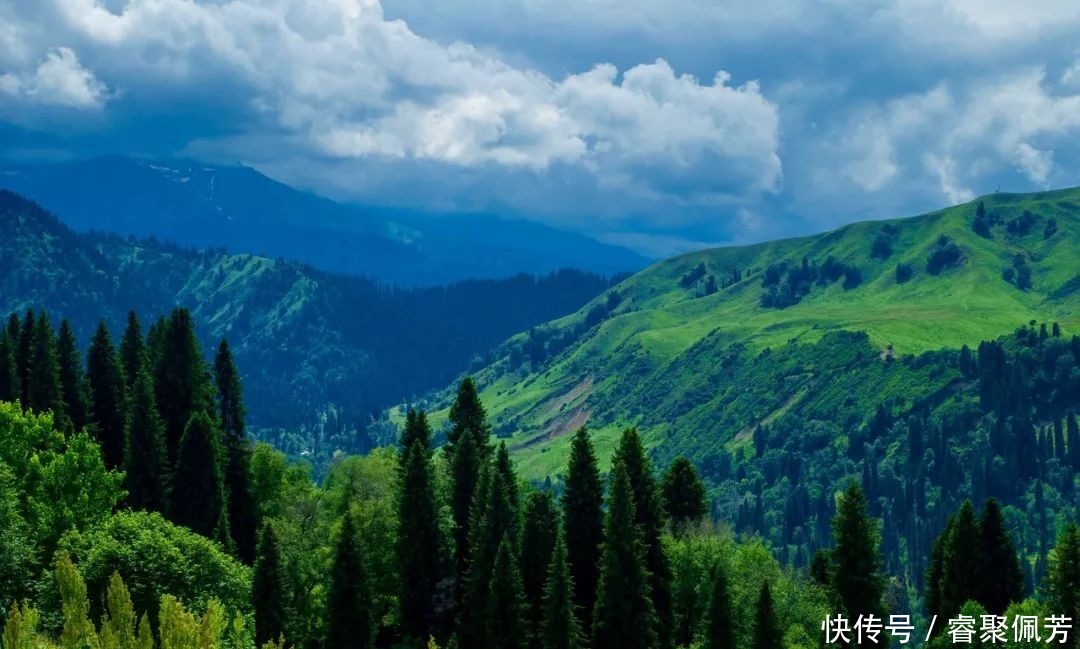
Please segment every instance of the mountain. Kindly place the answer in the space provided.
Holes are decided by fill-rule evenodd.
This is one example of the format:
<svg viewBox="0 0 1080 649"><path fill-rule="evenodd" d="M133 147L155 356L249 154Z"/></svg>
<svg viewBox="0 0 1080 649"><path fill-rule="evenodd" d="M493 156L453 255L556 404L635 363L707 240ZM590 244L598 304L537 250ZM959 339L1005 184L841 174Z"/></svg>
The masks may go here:
<svg viewBox="0 0 1080 649"><path fill-rule="evenodd" d="M648 261L631 251L535 223L510 220L479 214L439 214L343 204L290 188L243 165L221 166L186 160L144 160L113 156L48 164L9 164L0 166L0 187L25 195L61 217L78 231L100 230L142 237L153 237L200 248L223 246L232 251L303 261L326 271L363 275L399 285L438 284L464 279L509 277L519 273L544 274L564 268L577 268L606 275L641 269Z"/></svg>
<svg viewBox="0 0 1080 649"><path fill-rule="evenodd" d="M579 271L562 271L537 278L525 275L496 280L471 280L440 287L393 289L364 278L326 273L301 264L253 255L181 248L175 245L102 233L78 234L30 200L0 189L0 313L42 307L55 317L69 317L85 342L102 318L118 339L130 309L144 317L144 328L176 306L188 307L203 328L199 333L208 354L222 336L231 341L244 379L250 425L294 452L329 452L337 448L364 449L372 443L365 429L371 413L383 405L441 386L471 363L483 364L487 352L512 333L572 311L608 287L609 279Z"/></svg>

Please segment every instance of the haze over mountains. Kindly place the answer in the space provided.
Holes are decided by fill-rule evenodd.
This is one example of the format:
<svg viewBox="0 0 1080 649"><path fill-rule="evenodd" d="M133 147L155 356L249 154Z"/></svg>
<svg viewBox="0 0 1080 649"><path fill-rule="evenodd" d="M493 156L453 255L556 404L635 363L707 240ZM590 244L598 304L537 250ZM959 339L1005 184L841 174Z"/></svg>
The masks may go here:
<svg viewBox="0 0 1080 649"><path fill-rule="evenodd" d="M244 165L221 166L188 160L146 160L117 156L46 164L0 164L0 186L34 199L78 231L97 230L141 237L153 237L200 248L225 246L231 252L251 253L309 263L323 270L368 276L387 283L403 285L431 285L473 278L502 278L521 273L542 274L569 267L609 275L643 268L649 261L630 250L528 221L503 219L489 214L445 214L342 204L285 186Z"/></svg>

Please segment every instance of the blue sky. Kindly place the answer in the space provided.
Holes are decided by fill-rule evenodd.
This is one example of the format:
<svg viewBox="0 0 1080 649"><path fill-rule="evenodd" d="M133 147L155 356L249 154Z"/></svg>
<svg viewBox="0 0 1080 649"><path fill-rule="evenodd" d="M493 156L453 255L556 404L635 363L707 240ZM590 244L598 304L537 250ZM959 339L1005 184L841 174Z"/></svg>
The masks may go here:
<svg viewBox="0 0 1080 649"><path fill-rule="evenodd" d="M753 241L825 229L849 221L915 213L996 190L1027 191L1080 184L1080 3L1073 0L744 0L381 0L0 0L0 158L42 160L107 153L244 162L282 181L344 200L448 211L492 211L535 219L659 256L703 245Z"/></svg>

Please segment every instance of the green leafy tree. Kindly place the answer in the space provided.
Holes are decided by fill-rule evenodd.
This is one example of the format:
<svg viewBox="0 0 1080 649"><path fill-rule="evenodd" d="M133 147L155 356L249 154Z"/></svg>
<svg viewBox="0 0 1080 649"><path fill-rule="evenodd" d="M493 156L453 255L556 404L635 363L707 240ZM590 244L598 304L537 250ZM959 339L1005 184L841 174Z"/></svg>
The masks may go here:
<svg viewBox="0 0 1080 649"><path fill-rule="evenodd" d="M547 578L558 534L558 515L551 495L547 492L535 491L530 493L524 508L521 541L521 572L526 609L525 614L533 647L539 647L539 631L543 617L543 600Z"/></svg>
<svg viewBox="0 0 1080 649"><path fill-rule="evenodd" d="M101 322L96 329L87 356L87 375L92 398L91 419L107 465L112 468L123 464L128 408L123 371L113 342L105 323Z"/></svg>
<svg viewBox="0 0 1080 649"><path fill-rule="evenodd" d="M125 330L121 340L119 351L121 362L129 389L133 388L137 374L143 364L146 352L139 319L135 311L129 311Z"/></svg>
<svg viewBox="0 0 1080 649"><path fill-rule="evenodd" d="M703 634L703 649L735 649L736 644L734 635L735 621L732 611L732 606L727 584L727 579L723 567L718 565L714 568Z"/></svg>
<svg viewBox="0 0 1080 649"><path fill-rule="evenodd" d="M400 572L400 588L399 601L402 632L412 640L423 641L436 632L439 621L436 605L436 595L444 579L444 551L434 488L434 477L430 463L426 436L415 436L402 454L401 483L397 506L396 557Z"/></svg>
<svg viewBox="0 0 1080 649"><path fill-rule="evenodd" d="M634 494L625 464L617 459L611 471L609 500L605 526L605 540L601 557L596 601L593 618L592 649L655 649L659 647L656 627L657 619L652 599L649 575L646 563L647 551L635 513Z"/></svg>
<svg viewBox="0 0 1080 649"><path fill-rule="evenodd" d="M557 540L547 573L541 609L542 615L538 636L538 644L541 649L579 649L585 645L576 607L573 600L574 587L572 576L569 571L568 552L564 539L560 536Z"/></svg>
<svg viewBox="0 0 1080 649"><path fill-rule="evenodd" d="M521 578L514 555L513 544L508 536L504 536L496 554L486 601L486 629L484 646L488 649L525 649L529 632L524 617L524 601Z"/></svg>
<svg viewBox="0 0 1080 649"><path fill-rule="evenodd" d="M783 649L783 637L778 624L773 601L770 590L769 584L766 580L762 585L756 607L755 614L754 634L752 648L757 649Z"/></svg>
<svg viewBox="0 0 1080 649"><path fill-rule="evenodd" d="M60 382L67 415L74 429L82 429L89 423L90 413L90 404L89 385L84 372L81 355L79 351L75 334L69 321L65 319L61 322L58 337L57 348Z"/></svg>
<svg viewBox="0 0 1080 649"><path fill-rule="evenodd" d="M37 564L36 551L30 533L30 529L21 513L21 496L15 475L7 465L0 461L0 602L11 603L25 600L30 596L33 586L33 567Z"/></svg>
<svg viewBox="0 0 1080 649"><path fill-rule="evenodd" d="M374 646L374 620L372 615L370 593L360 549L356 539L356 529L351 515L347 514L344 519L338 540L327 593L326 616L326 649L367 649Z"/></svg>
<svg viewBox="0 0 1080 649"><path fill-rule="evenodd" d="M256 646L260 646L267 642L277 641L283 634L287 616L286 604L288 600L284 570L277 536L272 523L266 523L260 534L252 577L252 592L251 597L254 613L255 635Z"/></svg>
<svg viewBox="0 0 1080 649"><path fill-rule="evenodd" d="M984 581L978 600L990 614L1002 615L1010 604L1024 600L1024 580L1016 549L1008 532L997 500L991 498L984 503L979 523L980 534L982 573Z"/></svg>
<svg viewBox="0 0 1080 649"><path fill-rule="evenodd" d="M678 531L686 527L686 525L704 518L708 512L705 499L705 487L688 458L681 457L676 458L665 475L662 487L665 510L673 528Z"/></svg>
<svg viewBox="0 0 1080 649"><path fill-rule="evenodd" d="M163 512L168 512L169 476L164 437L164 424L158 412L149 368L145 361L137 371L131 394L131 417L125 455L125 482L128 492L128 503L132 508Z"/></svg>
<svg viewBox="0 0 1080 649"><path fill-rule="evenodd" d="M251 483L251 471L250 467L251 451L245 428L241 380L228 343L223 339L218 348L214 362L214 373L217 390L218 416L222 434L225 458L224 476L228 503L228 519L231 536L236 545L238 558L249 564L255 560L256 530L258 523L258 514Z"/></svg>
<svg viewBox="0 0 1080 649"><path fill-rule="evenodd" d="M839 499L833 525L834 547L831 553L832 566L831 583L845 612L854 617L870 614L881 615L883 608L884 579L880 571L878 522L870 517L865 495L857 482L852 481Z"/></svg>
<svg viewBox="0 0 1080 649"><path fill-rule="evenodd" d="M591 616L596 597L599 558L604 539L603 532L604 521L602 512L603 491L598 464L587 429L583 427L576 432L571 442L570 457L564 491L561 500L568 562L574 586L574 604L582 616L583 628L591 629Z"/></svg>
<svg viewBox="0 0 1080 649"><path fill-rule="evenodd" d="M224 483L221 470L219 434L212 420L206 414L198 413L191 417L180 442L175 468L171 498L171 517L173 521L207 537L221 539L221 528L227 525Z"/></svg>

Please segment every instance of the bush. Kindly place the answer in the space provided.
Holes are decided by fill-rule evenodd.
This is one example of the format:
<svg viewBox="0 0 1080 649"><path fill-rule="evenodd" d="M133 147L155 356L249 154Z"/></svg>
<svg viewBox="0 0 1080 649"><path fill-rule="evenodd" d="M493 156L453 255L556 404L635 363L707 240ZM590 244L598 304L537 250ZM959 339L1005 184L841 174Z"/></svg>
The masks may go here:
<svg viewBox="0 0 1080 649"><path fill-rule="evenodd" d="M896 267L896 283L901 284L907 282L912 278L914 271L912 265L905 263L899 263Z"/></svg>
<svg viewBox="0 0 1080 649"><path fill-rule="evenodd" d="M949 237L943 234L939 238L935 246L932 250L927 261L927 272L933 275L937 275L945 270L956 266L962 261L963 257L961 250Z"/></svg>

